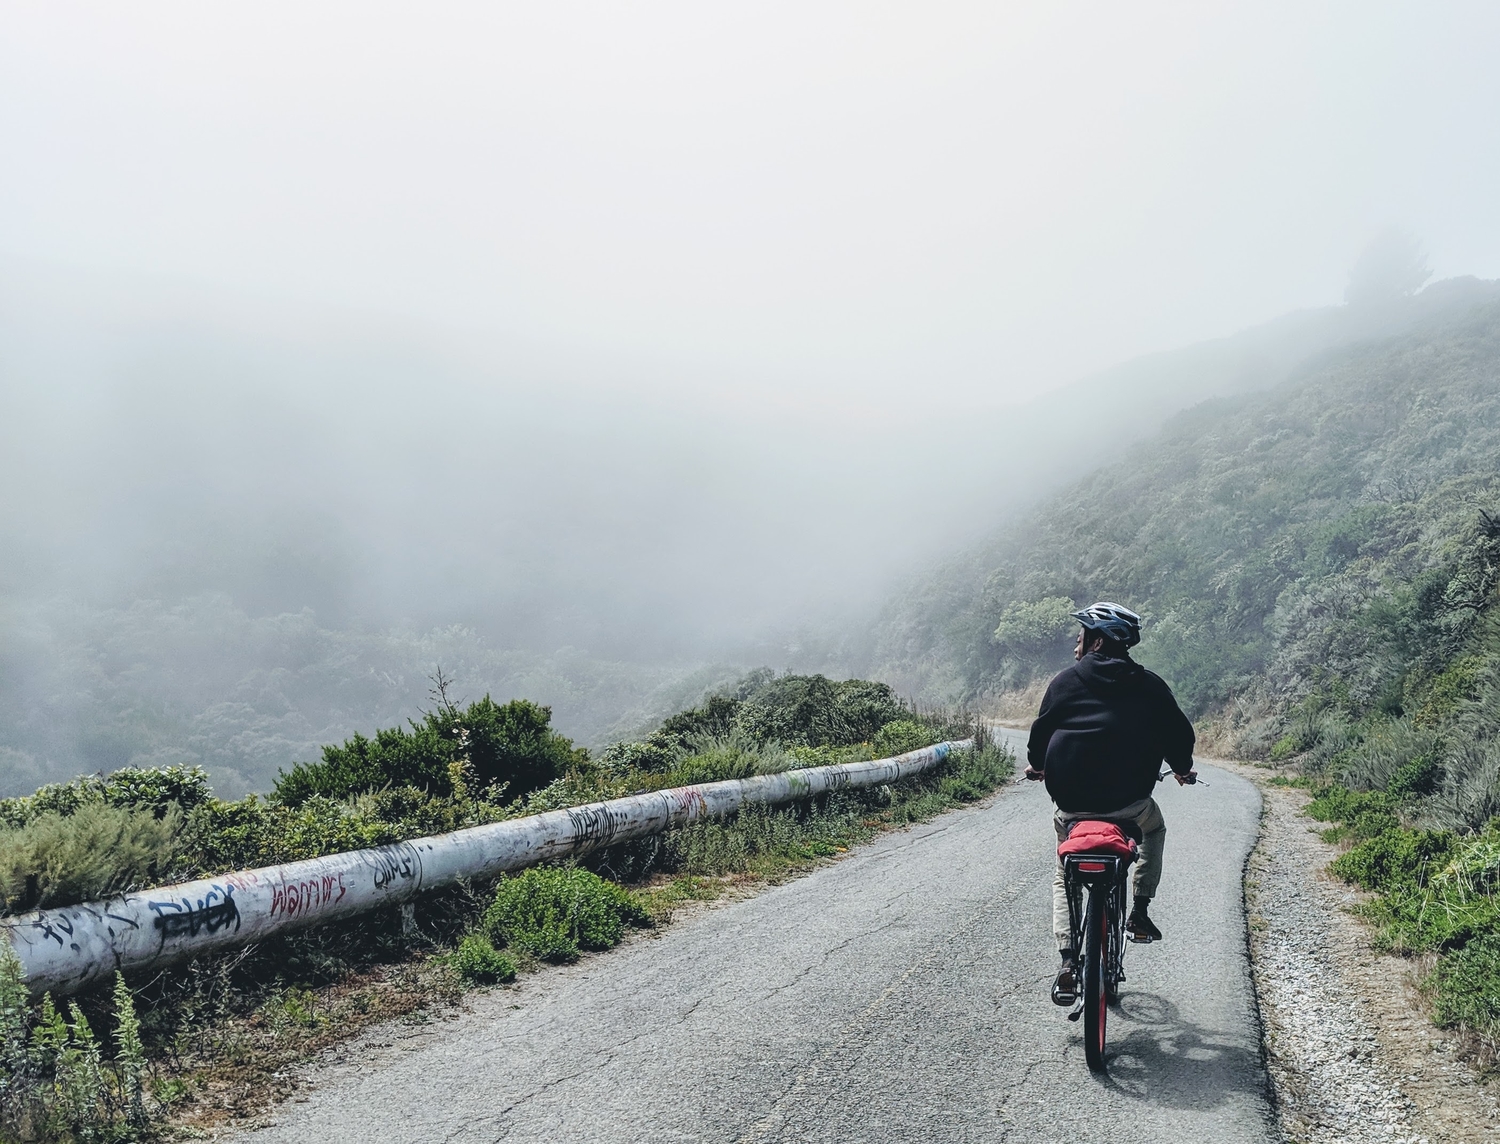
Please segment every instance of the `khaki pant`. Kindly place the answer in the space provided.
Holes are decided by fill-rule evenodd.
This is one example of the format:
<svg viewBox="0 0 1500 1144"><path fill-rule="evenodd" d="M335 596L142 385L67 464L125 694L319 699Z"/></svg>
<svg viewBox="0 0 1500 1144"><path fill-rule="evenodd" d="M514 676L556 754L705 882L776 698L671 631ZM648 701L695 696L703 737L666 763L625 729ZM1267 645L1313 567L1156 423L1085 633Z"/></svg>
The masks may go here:
<svg viewBox="0 0 1500 1144"><path fill-rule="evenodd" d="M1087 819L1136 824L1143 837L1133 873L1133 890L1136 898L1154 898L1161 877L1163 848L1166 832L1163 816L1154 799L1149 797L1110 813L1071 813L1058 810L1055 815L1055 826L1059 844L1066 839L1070 826L1079 820ZM1053 928L1059 950L1070 947L1072 940L1069 908L1065 889L1062 862L1058 861L1055 873L1053 899Z"/></svg>

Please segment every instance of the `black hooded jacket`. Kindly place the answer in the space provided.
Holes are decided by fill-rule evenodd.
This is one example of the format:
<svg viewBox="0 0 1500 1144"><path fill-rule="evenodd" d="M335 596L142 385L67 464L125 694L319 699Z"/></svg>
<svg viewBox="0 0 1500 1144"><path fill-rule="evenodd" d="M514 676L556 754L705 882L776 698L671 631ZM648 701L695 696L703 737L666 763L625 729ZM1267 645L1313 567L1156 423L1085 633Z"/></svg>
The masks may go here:
<svg viewBox="0 0 1500 1144"><path fill-rule="evenodd" d="M1191 770L1195 733L1165 681L1130 659L1106 657L1095 651L1056 676L1049 685L1028 739L1028 761L1033 770L1044 770L1047 790L1061 811L1110 813L1153 794L1161 761L1181 775Z"/></svg>

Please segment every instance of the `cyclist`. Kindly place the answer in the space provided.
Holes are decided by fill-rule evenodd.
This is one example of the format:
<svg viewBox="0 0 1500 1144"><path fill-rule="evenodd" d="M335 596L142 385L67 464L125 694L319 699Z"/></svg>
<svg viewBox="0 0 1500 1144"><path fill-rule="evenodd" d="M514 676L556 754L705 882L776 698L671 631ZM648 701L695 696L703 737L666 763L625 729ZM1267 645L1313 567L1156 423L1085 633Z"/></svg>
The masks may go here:
<svg viewBox="0 0 1500 1144"><path fill-rule="evenodd" d="M1180 785L1197 781L1192 758L1195 734L1166 682L1131 659L1128 649L1140 641L1140 616L1116 603L1100 602L1072 614L1081 624L1075 648L1076 664L1059 673L1047 687L1029 737L1025 778L1043 781L1056 806L1055 823L1058 841L1065 840L1074 823L1086 819L1115 821L1140 842L1139 861L1133 874L1133 904L1126 926L1134 941L1159 941L1163 935L1147 914L1160 879L1166 827L1153 794L1160 763L1165 760ZM1073 1004L1078 993L1076 962L1062 868L1059 863L1054 880L1053 927L1062 963L1051 993L1059 1005Z"/></svg>

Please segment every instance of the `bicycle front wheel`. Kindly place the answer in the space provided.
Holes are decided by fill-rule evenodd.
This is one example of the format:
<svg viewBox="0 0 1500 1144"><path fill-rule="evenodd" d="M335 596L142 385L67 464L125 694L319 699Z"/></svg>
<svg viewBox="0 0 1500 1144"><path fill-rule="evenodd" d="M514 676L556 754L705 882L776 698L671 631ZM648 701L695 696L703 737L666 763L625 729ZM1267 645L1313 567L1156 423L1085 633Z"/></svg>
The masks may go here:
<svg viewBox="0 0 1500 1144"><path fill-rule="evenodd" d="M1107 1016L1109 999L1106 984L1106 972L1108 963L1109 923L1107 904L1109 893L1105 886L1091 886L1089 892L1082 959L1084 978L1084 1008L1083 1017L1086 1059L1090 1070L1104 1071Z"/></svg>

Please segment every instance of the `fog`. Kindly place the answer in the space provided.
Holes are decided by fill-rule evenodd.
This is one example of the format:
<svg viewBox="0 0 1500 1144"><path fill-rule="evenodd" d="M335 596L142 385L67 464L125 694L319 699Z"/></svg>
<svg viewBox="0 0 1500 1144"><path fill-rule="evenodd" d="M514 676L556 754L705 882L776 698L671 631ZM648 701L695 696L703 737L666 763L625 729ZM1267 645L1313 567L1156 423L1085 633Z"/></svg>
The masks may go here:
<svg viewBox="0 0 1500 1144"><path fill-rule="evenodd" d="M857 671L873 615L897 587L1197 399L1277 381L1310 353L1399 324L1389 313L1340 306L1360 252L1394 226L1421 237L1434 278L1500 275L1498 13L1486 5L1167 6L1106 12L1090 6L495 6L265 5L243 10L60 4L0 10L0 638L0 785L15 791L51 777L129 762L203 761L226 794L255 788L324 741L415 714L438 662L470 693L524 694L552 705L564 731L601 743L749 665Z"/></svg>

